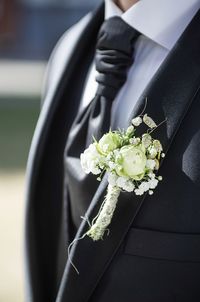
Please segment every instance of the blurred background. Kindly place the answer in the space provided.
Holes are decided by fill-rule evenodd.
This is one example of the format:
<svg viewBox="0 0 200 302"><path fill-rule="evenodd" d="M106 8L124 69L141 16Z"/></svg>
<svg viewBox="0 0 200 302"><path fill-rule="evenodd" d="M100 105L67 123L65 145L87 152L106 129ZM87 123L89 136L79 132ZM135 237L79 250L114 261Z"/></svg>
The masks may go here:
<svg viewBox="0 0 200 302"><path fill-rule="evenodd" d="M40 98L45 68L50 54L58 39L72 24L76 22L89 11L93 9L100 1L94 0L0 0L0 302L20 302L24 301L23 233L24 209L24 194L25 170L28 153L33 133L39 113L40 105Z"/></svg>

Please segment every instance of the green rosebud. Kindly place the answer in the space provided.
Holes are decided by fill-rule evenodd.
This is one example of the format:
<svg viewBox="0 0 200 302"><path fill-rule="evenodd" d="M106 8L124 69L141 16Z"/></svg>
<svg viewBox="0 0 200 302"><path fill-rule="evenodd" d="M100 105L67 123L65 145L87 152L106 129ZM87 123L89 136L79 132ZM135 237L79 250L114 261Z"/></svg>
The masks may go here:
<svg viewBox="0 0 200 302"><path fill-rule="evenodd" d="M121 143L121 139L118 133L109 131L111 132L108 133L103 135L102 137L97 144L97 148L100 153L104 155L106 155L118 148L120 147Z"/></svg>

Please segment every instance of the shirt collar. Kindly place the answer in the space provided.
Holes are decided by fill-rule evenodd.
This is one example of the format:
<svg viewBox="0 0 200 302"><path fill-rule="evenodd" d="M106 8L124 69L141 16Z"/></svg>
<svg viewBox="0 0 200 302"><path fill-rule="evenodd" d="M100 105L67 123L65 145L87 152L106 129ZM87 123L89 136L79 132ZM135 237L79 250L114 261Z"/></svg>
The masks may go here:
<svg viewBox="0 0 200 302"><path fill-rule="evenodd" d="M111 0L105 0L105 19L115 16L121 16L123 20L136 29L142 34L146 36L158 44L170 50L174 45L185 29L193 17L200 7L200 1L198 0L141 0L135 4L129 9L125 12L122 12L118 6Z"/></svg>

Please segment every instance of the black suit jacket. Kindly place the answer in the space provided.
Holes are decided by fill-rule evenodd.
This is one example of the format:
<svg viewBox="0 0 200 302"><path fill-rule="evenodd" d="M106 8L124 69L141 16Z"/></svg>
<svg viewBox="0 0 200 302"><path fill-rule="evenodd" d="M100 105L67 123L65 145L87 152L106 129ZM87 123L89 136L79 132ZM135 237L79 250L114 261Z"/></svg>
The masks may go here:
<svg viewBox="0 0 200 302"><path fill-rule="evenodd" d="M67 260L67 246L74 232L70 214L74 207L69 201L63 203L63 191L66 196L68 191L65 190L63 156L68 133L78 109L86 75L92 58L92 52L87 50L103 19L103 5L96 11L86 16L62 37L51 58L47 75L44 102L31 147L27 170L26 248L27 270L27 301L42 302L108 302L112 301L121 302L200 301L200 290L199 286L200 274L200 91L200 12L198 12L170 53L138 101L131 115L125 118L125 124L129 124L131 118L139 113L143 107L145 97L149 99L146 111L157 121L163 121L166 117L168 122L157 130L156 135L163 143L166 156L161 164L160 173L164 178L152 197L147 195L139 197L129 193L122 193L110 228L112 233L102 241L94 243L88 238L78 242L72 247L72 258L80 273L78 276ZM94 217L104 196L107 183L104 178L90 203L87 213L88 217ZM83 220L76 235L78 237L86 231L87 225ZM81 56L85 51L84 60Z"/></svg>

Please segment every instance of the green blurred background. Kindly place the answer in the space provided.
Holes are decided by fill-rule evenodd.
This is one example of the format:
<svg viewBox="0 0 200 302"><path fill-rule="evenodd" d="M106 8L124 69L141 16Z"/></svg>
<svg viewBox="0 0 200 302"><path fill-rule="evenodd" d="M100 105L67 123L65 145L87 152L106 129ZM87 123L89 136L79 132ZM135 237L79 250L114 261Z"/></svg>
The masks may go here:
<svg viewBox="0 0 200 302"><path fill-rule="evenodd" d="M28 152L35 125L39 112L39 97L30 98L32 96L22 97L16 96L15 98L1 95L0 100L0 240L1 244L0 253L0 302L20 301L24 301L24 276L23 237L24 205L25 177L25 169Z"/></svg>
<svg viewBox="0 0 200 302"><path fill-rule="evenodd" d="M42 86L46 65L50 54L56 42L63 32L69 27L97 5L98 0L86 0L82 1L74 0L1 0L0 3L0 244L0 302L19 302L24 301L24 256L23 249L24 215L25 204L24 200L25 190L25 172L27 159L31 141L35 126L39 115Z"/></svg>
<svg viewBox="0 0 200 302"><path fill-rule="evenodd" d="M22 99L17 99L17 97L13 100L12 98L4 97L6 98L0 100L0 104L1 108L0 113L0 126L1 148L0 155L1 153L1 158L0 167L1 171L10 172L14 170L24 170L26 162L28 150L35 125L39 112L39 98L34 98L28 97L22 101ZM8 105L14 101L14 102L16 103L12 105ZM2 104L2 100L5 102Z"/></svg>
<svg viewBox="0 0 200 302"><path fill-rule="evenodd" d="M24 208L24 182L25 164L27 157L28 150L35 123L38 115L38 99L32 108L20 108L16 110L12 108L0 108L0 130L1 144L0 187L0 235L1 239L0 262L0 301L23 301L24 280L23 277L23 230ZM5 129L5 125L8 126L4 132L1 130Z"/></svg>

